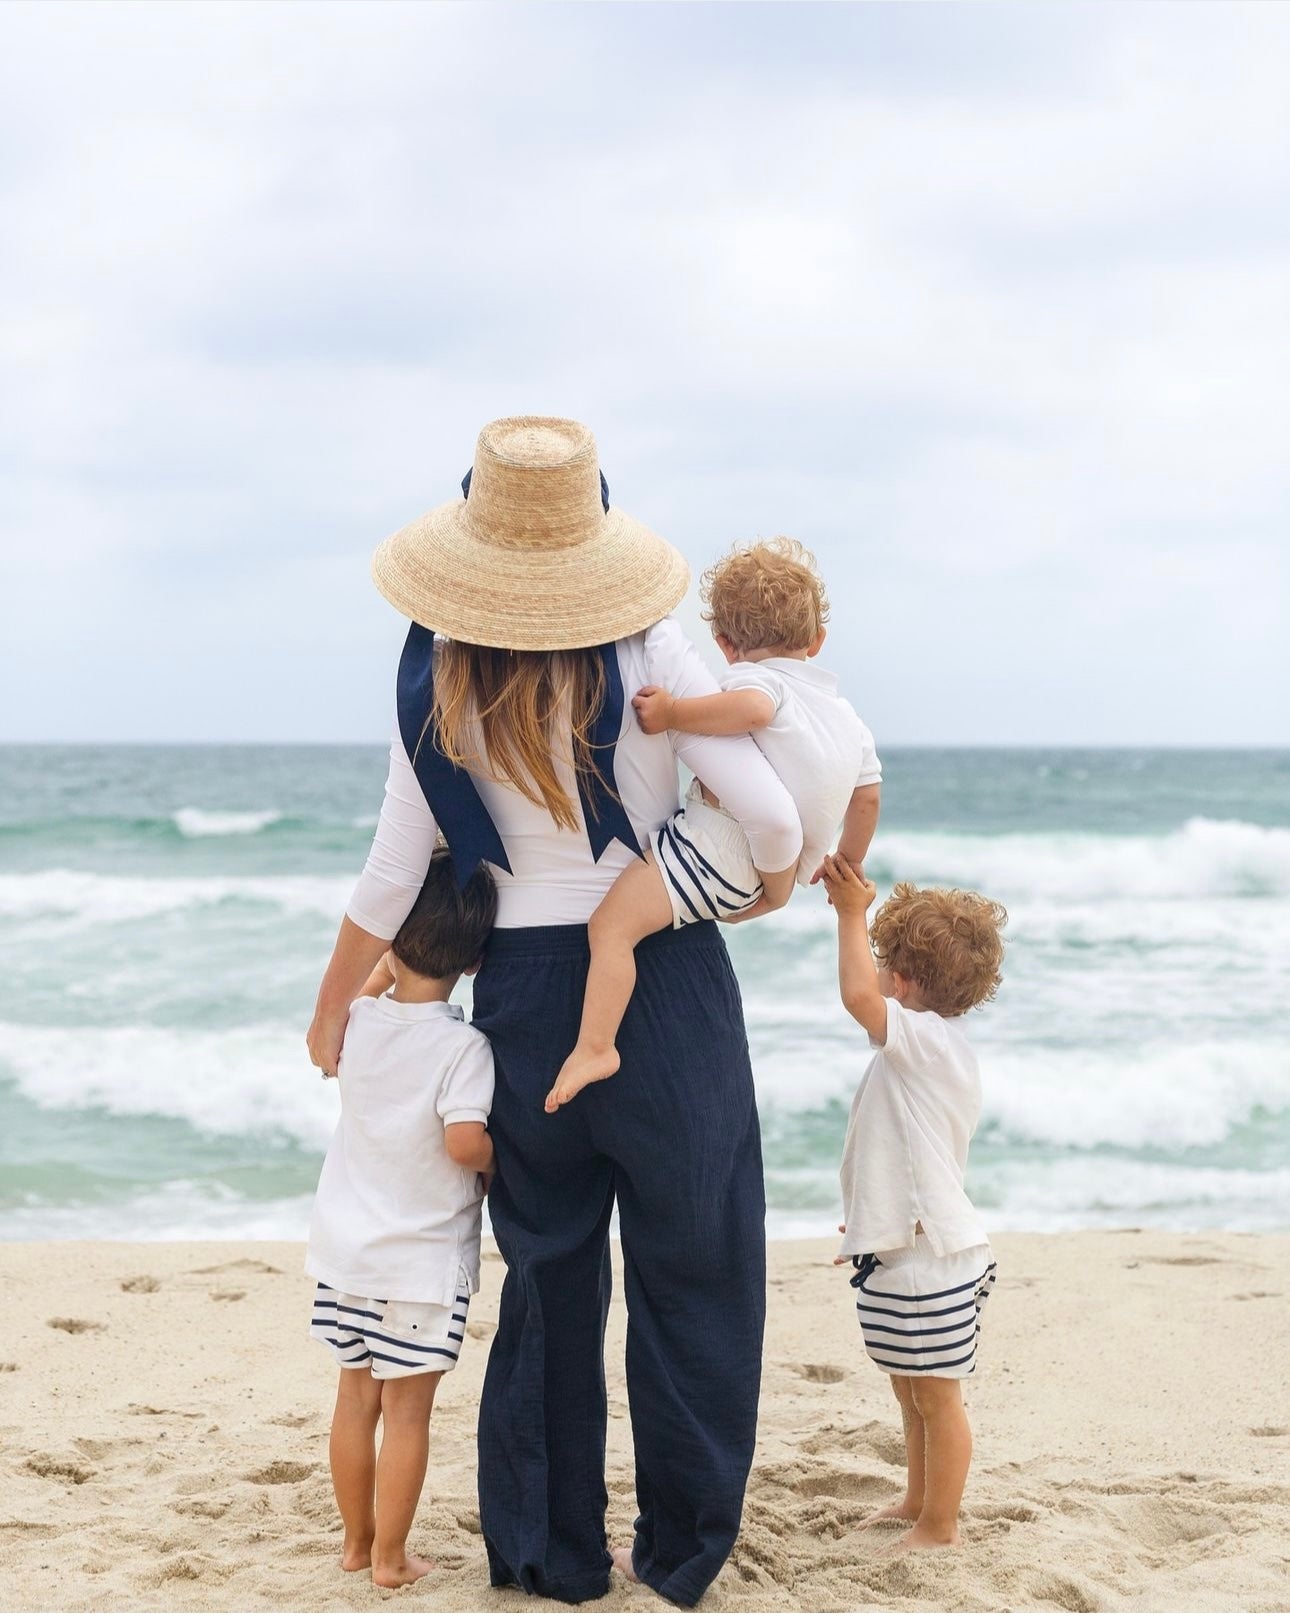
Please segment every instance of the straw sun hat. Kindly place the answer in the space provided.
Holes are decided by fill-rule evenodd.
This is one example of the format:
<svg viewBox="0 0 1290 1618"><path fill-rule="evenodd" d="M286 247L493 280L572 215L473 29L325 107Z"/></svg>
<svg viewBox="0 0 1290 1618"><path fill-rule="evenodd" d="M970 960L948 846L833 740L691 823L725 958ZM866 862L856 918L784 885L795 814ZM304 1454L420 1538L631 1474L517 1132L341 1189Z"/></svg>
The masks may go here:
<svg viewBox="0 0 1290 1618"><path fill-rule="evenodd" d="M513 650L554 650L594 646L639 632L676 608L689 584L689 565L670 544L609 503L592 433L569 419L525 416L495 420L481 431L464 496L437 507L382 542L371 566L378 589L400 612L427 628L465 642Z"/></svg>

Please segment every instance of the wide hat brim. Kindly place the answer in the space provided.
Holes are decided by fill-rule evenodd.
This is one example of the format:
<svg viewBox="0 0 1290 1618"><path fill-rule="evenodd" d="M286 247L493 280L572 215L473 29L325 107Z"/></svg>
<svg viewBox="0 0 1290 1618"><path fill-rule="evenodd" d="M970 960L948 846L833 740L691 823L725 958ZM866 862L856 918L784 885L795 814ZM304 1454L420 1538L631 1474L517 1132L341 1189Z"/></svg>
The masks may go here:
<svg viewBox="0 0 1290 1618"><path fill-rule="evenodd" d="M570 545L533 549L494 544L481 539L466 523L466 499L458 498L426 513L382 542L373 556L372 577L382 595L406 617L451 639L507 650L553 651L594 646L636 634L671 613L684 597L690 583L690 566L673 546L618 508L610 506L597 532Z"/></svg>

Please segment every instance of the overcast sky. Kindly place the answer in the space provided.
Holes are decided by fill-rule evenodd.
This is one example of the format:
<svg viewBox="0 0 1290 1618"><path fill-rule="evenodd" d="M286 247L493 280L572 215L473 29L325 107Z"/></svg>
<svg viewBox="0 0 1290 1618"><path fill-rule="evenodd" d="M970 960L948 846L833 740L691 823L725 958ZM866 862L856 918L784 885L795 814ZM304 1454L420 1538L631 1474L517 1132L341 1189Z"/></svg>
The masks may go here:
<svg viewBox="0 0 1290 1618"><path fill-rule="evenodd" d="M812 5L56 4L0 6L0 738L86 740L368 740L387 732L402 623L369 584L368 555L383 535L454 494L484 420L519 412L573 414L594 428L614 501L676 542L697 570L735 539L788 531L816 549L834 597L829 661L882 743L1290 744L1286 549L1290 487L1290 8L1283 4Z"/></svg>

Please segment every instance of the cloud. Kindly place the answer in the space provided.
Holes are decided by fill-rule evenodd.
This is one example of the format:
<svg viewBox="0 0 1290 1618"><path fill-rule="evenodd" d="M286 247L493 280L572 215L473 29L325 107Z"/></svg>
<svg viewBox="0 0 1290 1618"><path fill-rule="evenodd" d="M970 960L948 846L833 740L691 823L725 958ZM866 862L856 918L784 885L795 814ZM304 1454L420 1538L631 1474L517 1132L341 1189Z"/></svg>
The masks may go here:
<svg viewBox="0 0 1290 1618"><path fill-rule="evenodd" d="M10 571L0 685L24 699L2 723L10 736L353 739L383 730L400 625L366 582L373 542L456 487L482 421L517 409L573 413L595 427L615 498L677 542L698 568L736 536L790 530L818 550L836 603L831 654L878 735L891 741L1280 742L1290 740L1285 662L1274 641L1285 594L1287 319L1290 15L1261 5L974 6L122 5L9 5L0 16L0 198L11 243L0 272L0 362L7 375L0 496Z"/></svg>

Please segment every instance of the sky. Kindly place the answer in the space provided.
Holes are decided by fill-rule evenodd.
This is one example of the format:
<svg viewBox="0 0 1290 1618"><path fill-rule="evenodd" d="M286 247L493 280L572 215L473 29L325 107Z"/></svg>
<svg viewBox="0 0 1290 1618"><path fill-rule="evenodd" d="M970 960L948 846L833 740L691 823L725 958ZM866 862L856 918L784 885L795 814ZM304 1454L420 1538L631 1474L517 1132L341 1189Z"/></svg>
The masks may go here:
<svg viewBox="0 0 1290 1618"><path fill-rule="evenodd" d="M698 571L736 540L790 532L816 551L834 603L826 661L882 744L1290 745L1287 533L1290 515L1290 4L656 4L116 3L7 0L0 21L0 741L363 741L388 733L403 623L369 583L369 555L380 538L455 494L484 422L516 413L573 415L594 429L614 502L675 542Z"/></svg>

